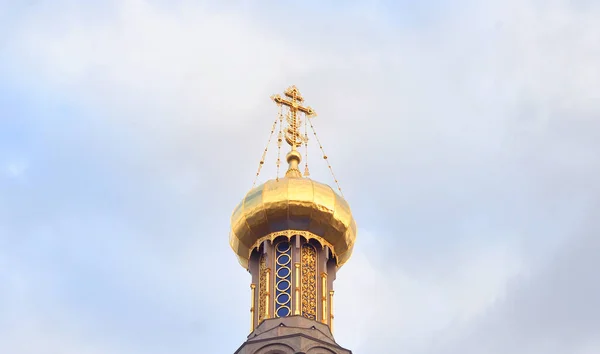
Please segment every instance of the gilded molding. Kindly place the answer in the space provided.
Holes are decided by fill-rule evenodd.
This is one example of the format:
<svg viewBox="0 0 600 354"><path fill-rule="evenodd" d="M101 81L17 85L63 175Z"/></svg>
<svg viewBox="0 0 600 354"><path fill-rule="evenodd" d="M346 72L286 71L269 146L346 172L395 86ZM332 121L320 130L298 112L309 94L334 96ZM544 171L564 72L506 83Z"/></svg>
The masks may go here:
<svg viewBox="0 0 600 354"><path fill-rule="evenodd" d="M265 300L265 319L269 319L270 317L270 277L271 277L270 273L271 269L270 268L266 268L266 272L265 281L266 285Z"/></svg>
<svg viewBox="0 0 600 354"><path fill-rule="evenodd" d="M251 305L250 309L251 321L250 329L251 333L254 329L255 325L255 299L256 285L252 283L250 286L251 290Z"/></svg>
<svg viewBox="0 0 600 354"><path fill-rule="evenodd" d="M301 280L302 316L316 321L317 299L317 281L316 277L317 257L316 249L311 245L306 243L301 246Z"/></svg>
<svg viewBox="0 0 600 354"><path fill-rule="evenodd" d="M250 256L253 250L257 249L264 241L268 240L272 242L278 237L285 236L291 243L291 238L296 235L302 236L308 240L314 239L319 242L322 247L329 247L337 263L337 257L334 246L322 237L308 231L296 230L284 230L282 231L274 232L266 235L258 239L253 245L250 249L248 256Z"/></svg>
<svg viewBox="0 0 600 354"><path fill-rule="evenodd" d="M333 301L334 291L332 290L331 289L329 293L330 309L330 329L333 335L334 327L334 314Z"/></svg>
<svg viewBox="0 0 600 354"><path fill-rule="evenodd" d="M265 308L267 302L266 298L267 288L267 278L266 257L265 255L261 255L259 263L259 299L258 304L259 302L258 313L258 321L259 325L266 316L266 306Z"/></svg>
<svg viewBox="0 0 600 354"><path fill-rule="evenodd" d="M327 303L327 276L326 272L321 274L322 282L322 295L321 299L322 303L322 317L321 322L325 324L328 324Z"/></svg>
<svg viewBox="0 0 600 354"><path fill-rule="evenodd" d="M295 268L295 290L294 311L294 315L299 315L301 314L300 309L300 294L301 290L300 279L301 281L300 268L301 267L300 263L296 263L294 264Z"/></svg>

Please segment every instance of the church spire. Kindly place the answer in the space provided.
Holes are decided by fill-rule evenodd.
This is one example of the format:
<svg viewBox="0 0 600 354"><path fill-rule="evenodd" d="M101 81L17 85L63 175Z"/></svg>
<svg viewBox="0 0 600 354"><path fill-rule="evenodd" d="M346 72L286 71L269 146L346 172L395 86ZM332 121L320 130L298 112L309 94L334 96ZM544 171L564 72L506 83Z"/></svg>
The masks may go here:
<svg viewBox="0 0 600 354"><path fill-rule="evenodd" d="M280 343L278 336L285 336L288 343L297 343L283 352L313 352L311 348L320 352L324 347L333 353L351 353L336 344L333 338L333 285L337 271L351 256L357 233L356 224L348 204L341 194L336 193L331 187L308 178L304 178L298 167L302 159L299 149L302 145L307 146L308 137L306 131L309 124L319 148L323 151L310 118L316 115L312 108L304 105L304 99L296 87L292 86L284 91L284 97L273 95L272 99L280 108L286 110L285 129L281 112L273 124L269 141L260 161L257 178L264 163L269 144L279 122L278 147L285 140L290 147L286 157L289 167L284 177L269 180L263 184L251 189L235 209L231 218L230 244L240 263L251 274L250 319L250 329L252 333L236 353L253 354L262 351L268 343ZM323 156L337 185L338 184L324 151ZM273 331L273 328L282 326L289 329ZM314 339L305 339L309 332ZM303 123L305 132L301 133Z"/></svg>

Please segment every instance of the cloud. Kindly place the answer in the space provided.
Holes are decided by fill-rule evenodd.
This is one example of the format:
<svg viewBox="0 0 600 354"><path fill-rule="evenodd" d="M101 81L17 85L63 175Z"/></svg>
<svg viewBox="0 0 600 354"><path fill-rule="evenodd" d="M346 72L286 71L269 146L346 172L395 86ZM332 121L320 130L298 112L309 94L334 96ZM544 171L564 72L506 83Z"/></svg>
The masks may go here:
<svg viewBox="0 0 600 354"><path fill-rule="evenodd" d="M23 176L25 173L28 167L26 162L20 161L16 161L14 162L9 162L6 166L5 170L7 177L17 179Z"/></svg>
<svg viewBox="0 0 600 354"><path fill-rule="evenodd" d="M403 260L387 255L379 240L389 240L389 235L377 235L361 229L360 247L354 256L352 262L345 265L336 282L336 293L340 294L336 303L337 339L359 353L374 350L389 350L391 343L395 341L402 344L405 349L414 351L433 340L440 341L449 328L467 325L500 299L504 297L506 285L524 272L521 262L507 249L502 250L500 245L474 247L470 250L463 250L464 254L451 270L438 274L441 270L433 266L429 275L423 277L420 273L397 267L395 263L403 264ZM388 260L383 266L376 263L382 259Z"/></svg>
<svg viewBox="0 0 600 354"><path fill-rule="evenodd" d="M592 280L597 266L596 254L600 245L594 236L596 232L597 226L594 221L590 228L582 230L582 234L572 237L557 254L548 261L547 265L538 271L535 275L524 279L514 286L508 297L485 312L481 318L473 322L468 332L455 341L454 345L446 348L442 352L455 353L474 353L483 350L492 353L504 353L508 352L525 353L543 351L549 353L585 353L599 348L596 338L600 330L599 314L594 304L600 289Z"/></svg>
<svg viewBox="0 0 600 354"><path fill-rule="evenodd" d="M5 303L15 311L1 323L16 330L9 335L12 352L35 352L25 338L39 338L48 350L88 352L196 352L200 349L231 353L246 336L249 277L238 266L227 245L228 219L233 207L249 187L277 110L267 97L294 82L320 115L313 121L361 228L354 258L340 271L336 284L336 339L357 353L406 351L454 353L486 348L486 352L538 353L550 345L557 354L593 351L597 325L574 302L593 307L597 296L581 297L595 264L585 253L595 248L592 239L577 236L598 228L592 220L579 230L584 216L596 210L598 160L599 104L598 6L591 2L546 1L460 2L450 7L443 0L416 7L386 2L354 3L343 6L317 4L260 6L251 3L171 2L130 1L82 5L75 2L39 2L24 9L11 8L10 35L0 48L3 84L14 100L2 104L20 113L0 121L0 130L20 135L20 139L3 138L0 146L28 163L23 165L2 156L8 171L25 171L27 186L0 181L0 240L5 280L16 278L36 286L21 288L11 279ZM313 179L333 182L316 148L308 153ZM44 295L52 294L40 311L27 310ZM261 174L262 181L275 175L273 162ZM557 277L564 272L588 274L584 277ZM276 148L270 147L268 161L276 160ZM567 330L579 328L577 337Z"/></svg>

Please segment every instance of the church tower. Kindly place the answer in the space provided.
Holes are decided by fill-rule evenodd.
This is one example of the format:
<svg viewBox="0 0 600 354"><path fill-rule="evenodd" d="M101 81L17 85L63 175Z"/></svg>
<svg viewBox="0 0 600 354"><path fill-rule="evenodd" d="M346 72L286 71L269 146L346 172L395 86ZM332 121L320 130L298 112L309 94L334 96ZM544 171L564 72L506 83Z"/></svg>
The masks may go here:
<svg viewBox="0 0 600 354"><path fill-rule="evenodd" d="M308 143L307 129L309 125L315 131L310 119L316 115L313 109L304 105L304 100L297 88L293 86L284 91L284 97L277 95L270 97L279 106L280 112L272 127L271 137L278 131L277 139L279 151L284 140L290 147L286 157L288 168L284 176L273 179L251 189L235 209L231 218L230 244L240 263L251 274L250 317L250 334L235 354L325 354L352 353L337 344L333 336L334 314L334 282L337 270L350 258L356 237L356 225L348 204L342 196L340 187L337 192L329 186L310 179L307 164L303 175L299 169L302 159L300 149ZM265 160L266 148L257 173L257 178ZM322 151L322 147L315 133L315 139ZM329 167L327 156L322 154ZM279 172L279 156L276 163Z"/></svg>

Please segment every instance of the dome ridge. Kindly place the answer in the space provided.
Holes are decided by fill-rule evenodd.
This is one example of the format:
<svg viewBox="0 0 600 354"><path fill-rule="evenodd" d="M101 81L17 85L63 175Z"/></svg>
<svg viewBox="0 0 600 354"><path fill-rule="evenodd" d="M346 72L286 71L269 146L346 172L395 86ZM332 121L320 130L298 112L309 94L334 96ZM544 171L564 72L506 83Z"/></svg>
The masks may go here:
<svg viewBox="0 0 600 354"><path fill-rule="evenodd" d="M241 265L247 267L252 250L261 245L259 240L269 239L276 235L282 235L291 230L297 233L302 233L304 237L317 240L324 246L330 247L339 267L343 265L350 256L356 236L356 224L348 204L332 187L309 178L296 178L284 177L277 180L269 180L249 191L234 211L231 218L231 225L230 244L236 254Z"/></svg>

